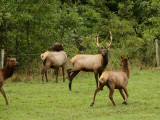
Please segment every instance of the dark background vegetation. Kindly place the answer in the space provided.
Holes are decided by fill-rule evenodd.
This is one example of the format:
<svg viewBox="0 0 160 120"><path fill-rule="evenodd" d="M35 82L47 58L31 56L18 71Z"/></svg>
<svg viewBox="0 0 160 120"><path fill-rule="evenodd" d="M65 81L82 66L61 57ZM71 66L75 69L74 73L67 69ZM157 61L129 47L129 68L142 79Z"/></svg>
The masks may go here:
<svg viewBox="0 0 160 120"><path fill-rule="evenodd" d="M51 46L56 42L60 42L65 44L65 50L69 58L69 59L78 53L96 54L98 53L98 49L95 43L95 40L98 33L100 33L99 40L100 44L104 46L107 43L105 42L110 40L109 35L109 31L112 31L113 36L113 40L112 44L110 48L110 52L109 56L111 61L114 66L118 66L120 56L131 56L131 63L136 63L145 66L155 66L155 39L159 39L157 40L160 41L160 4L159 0L0 0L0 49L5 49L5 55L8 56L17 57L20 64L19 69L22 70L26 69L31 72L38 72L37 67L42 63L40 59L40 54L50 49Z"/></svg>

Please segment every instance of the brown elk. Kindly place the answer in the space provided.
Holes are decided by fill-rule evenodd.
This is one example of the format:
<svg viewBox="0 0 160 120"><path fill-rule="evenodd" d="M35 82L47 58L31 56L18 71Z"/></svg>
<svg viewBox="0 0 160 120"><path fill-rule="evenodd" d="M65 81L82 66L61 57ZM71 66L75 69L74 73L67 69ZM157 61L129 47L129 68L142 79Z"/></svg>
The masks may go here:
<svg viewBox="0 0 160 120"><path fill-rule="evenodd" d="M121 104L127 104L127 100L129 95L128 94L127 88L126 88L128 84L129 72L128 62L129 58L122 58L121 56L121 62L120 66L121 65L123 69L120 71L107 71L102 74L99 81L101 82L99 83L101 83L99 87L95 90L93 100L91 104L89 105L92 106L93 106L95 101L95 97L97 93L98 92L103 89L104 86L107 86L108 87L110 91L109 93L109 97L113 104L114 105L116 105L113 99L113 97L114 89L118 89L124 100L125 101ZM124 94L124 92L123 94L123 89L126 95L126 99Z"/></svg>
<svg viewBox="0 0 160 120"><path fill-rule="evenodd" d="M6 79L12 76L13 75L14 69L18 64L18 61L17 63L16 58L7 58L7 60L6 67L4 68L0 68L0 90L5 99L6 103L7 106L8 104L8 102L5 92L2 87L4 83L5 79Z"/></svg>
<svg viewBox="0 0 160 120"><path fill-rule="evenodd" d="M63 44L56 42L54 46L50 48L53 50L57 52L64 50L63 46L65 46ZM44 67L45 66L46 60L47 57L50 52L51 51L46 51L45 53L41 54L41 58L43 62ZM45 72L46 82L48 82L47 73L48 72ZM60 71L58 69L55 69L55 74L56 74ZM63 69L62 68L62 70L63 70Z"/></svg>
<svg viewBox="0 0 160 120"><path fill-rule="evenodd" d="M65 82L65 74L64 69L65 71L65 65L67 62L67 56L65 50L64 52L63 44L59 43L56 42L54 46L51 48L57 52L55 52L47 51L41 55L41 58L43 62L44 66L44 67L41 73L42 75L42 83L44 83L43 77L45 73L46 79L47 83L48 82L47 75L47 69L50 68L55 69L56 77L56 82L58 82L58 77L59 67L62 67L63 77L63 82Z"/></svg>
<svg viewBox="0 0 160 120"><path fill-rule="evenodd" d="M71 90L71 86L73 78L82 70L83 71L90 72L88 71L94 72L97 88L98 86L98 75L99 73L99 77L100 77L105 68L108 63L108 49L110 46L112 42L112 34L110 31L110 38L111 40L109 44L108 44L104 47L100 47L98 43L98 35L96 41L97 45L99 48L101 52L101 54L94 55L84 54L79 54L75 56L70 60L73 66L72 69L68 69L67 71L69 78L69 90Z"/></svg>

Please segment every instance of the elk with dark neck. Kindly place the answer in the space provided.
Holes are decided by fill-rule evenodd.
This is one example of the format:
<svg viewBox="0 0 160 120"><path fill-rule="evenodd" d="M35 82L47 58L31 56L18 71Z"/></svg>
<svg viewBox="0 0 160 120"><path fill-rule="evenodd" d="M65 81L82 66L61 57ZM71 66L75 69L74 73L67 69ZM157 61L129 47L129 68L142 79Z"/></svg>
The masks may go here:
<svg viewBox="0 0 160 120"><path fill-rule="evenodd" d="M88 71L94 72L97 88L98 86L98 75L99 73L99 77L100 77L105 68L108 63L108 50L112 42L112 34L110 30L110 38L111 40L109 44L108 44L104 47L99 46L98 39L98 35L96 41L98 47L101 52L101 54L92 55L86 54L79 54L75 56L70 60L73 66L72 68L67 70L68 75L69 79L69 90L71 90L71 86L73 78L81 71L83 71L90 72Z"/></svg>
<svg viewBox="0 0 160 120"><path fill-rule="evenodd" d="M6 67L4 68L0 68L0 90L5 99L6 103L7 106L8 104L8 102L5 92L2 87L4 83L5 79L6 79L12 76L13 75L14 69L18 64L18 61L17 63L16 58L7 58L7 60Z"/></svg>

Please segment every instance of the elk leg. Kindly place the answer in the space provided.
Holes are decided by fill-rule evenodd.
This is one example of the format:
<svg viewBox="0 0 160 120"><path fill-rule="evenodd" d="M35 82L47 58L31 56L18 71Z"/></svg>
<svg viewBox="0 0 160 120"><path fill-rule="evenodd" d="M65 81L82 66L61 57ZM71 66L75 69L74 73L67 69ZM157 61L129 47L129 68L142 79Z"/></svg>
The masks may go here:
<svg viewBox="0 0 160 120"><path fill-rule="evenodd" d="M129 95L126 87L123 88L123 89L126 95L126 97L123 103L121 104L126 104L127 106L127 100Z"/></svg>
<svg viewBox="0 0 160 120"><path fill-rule="evenodd" d="M45 72L46 82L48 82L47 73L48 72Z"/></svg>
<svg viewBox="0 0 160 120"><path fill-rule="evenodd" d="M125 96L122 89L119 89L119 91L124 100L125 100Z"/></svg>
<svg viewBox="0 0 160 120"><path fill-rule="evenodd" d="M99 74L99 79L102 74L102 71L100 71ZM99 82L99 86L101 86L100 80ZM103 90L103 89L102 88L102 90Z"/></svg>
<svg viewBox="0 0 160 120"><path fill-rule="evenodd" d="M92 107L94 105L95 99L97 92L98 92L103 89L104 85L102 85L97 88L96 89L94 93L94 95L92 103L89 105Z"/></svg>
<svg viewBox="0 0 160 120"><path fill-rule="evenodd" d="M71 86L73 78L81 71L74 71L70 77L69 80L69 90L71 90Z"/></svg>
<svg viewBox="0 0 160 120"><path fill-rule="evenodd" d="M44 83L44 78L43 80L44 72L44 67L42 71L41 70L42 78L42 83Z"/></svg>
<svg viewBox="0 0 160 120"><path fill-rule="evenodd" d="M70 79L70 75L71 71L70 73L71 69L68 69L67 72L69 80Z"/></svg>
<svg viewBox="0 0 160 120"><path fill-rule="evenodd" d="M110 89L109 97L112 102L115 107L116 105L113 98L114 89Z"/></svg>
<svg viewBox="0 0 160 120"><path fill-rule="evenodd" d="M8 104L8 102L5 92L1 86L0 90L5 99L6 103L7 106Z"/></svg>
<svg viewBox="0 0 160 120"><path fill-rule="evenodd" d="M63 78L63 82L65 82L65 75L64 68L65 70L65 65L62 66Z"/></svg>
<svg viewBox="0 0 160 120"><path fill-rule="evenodd" d="M47 73L47 69L48 69L50 65L48 64L49 65L45 65L41 72L42 78L42 83L44 83L44 79L43 78L46 71Z"/></svg>
<svg viewBox="0 0 160 120"><path fill-rule="evenodd" d="M102 74L102 71L100 71L99 74L99 79Z"/></svg>
<svg viewBox="0 0 160 120"><path fill-rule="evenodd" d="M46 82L48 82L47 73L48 72L45 72ZM45 62L43 62L44 67L45 66Z"/></svg>
<svg viewBox="0 0 160 120"><path fill-rule="evenodd" d="M95 70L94 73L96 81L97 89L98 87L98 74Z"/></svg>
<svg viewBox="0 0 160 120"><path fill-rule="evenodd" d="M55 68L56 78L56 83L58 83L58 78L59 68L57 68L56 70Z"/></svg>

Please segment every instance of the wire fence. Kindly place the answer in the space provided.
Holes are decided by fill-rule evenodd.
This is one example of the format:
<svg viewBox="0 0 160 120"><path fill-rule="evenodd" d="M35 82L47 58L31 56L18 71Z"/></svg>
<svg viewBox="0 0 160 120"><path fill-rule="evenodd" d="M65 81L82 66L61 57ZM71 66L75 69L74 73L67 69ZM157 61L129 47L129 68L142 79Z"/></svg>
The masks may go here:
<svg viewBox="0 0 160 120"><path fill-rule="evenodd" d="M156 63L155 48L156 47L152 46L148 48L148 46L144 47L140 47L120 48L109 48L109 62L110 66L114 67L119 66L120 60L120 56L127 57L131 57L131 59L130 63L133 64L140 62L138 63L145 61L145 59L149 62L151 66L155 66ZM15 69L21 73L30 73L32 74L37 73L39 74L43 67L43 64L41 59L40 56L43 53L34 53L32 54L17 54L19 55L11 54L4 54L4 56L15 57L16 57L18 62L19 62L19 66ZM74 56L77 54L98 54L100 53L96 47L95 49L82 51L78 51L70 50L66 51L68 57L67 68L70 67L71 67L70 64L69 60ZM146 53L145 49L150 49L150 53ZM0 54L0 60L2 59ZM142 52L144 49L144 53Z"/></svg>

